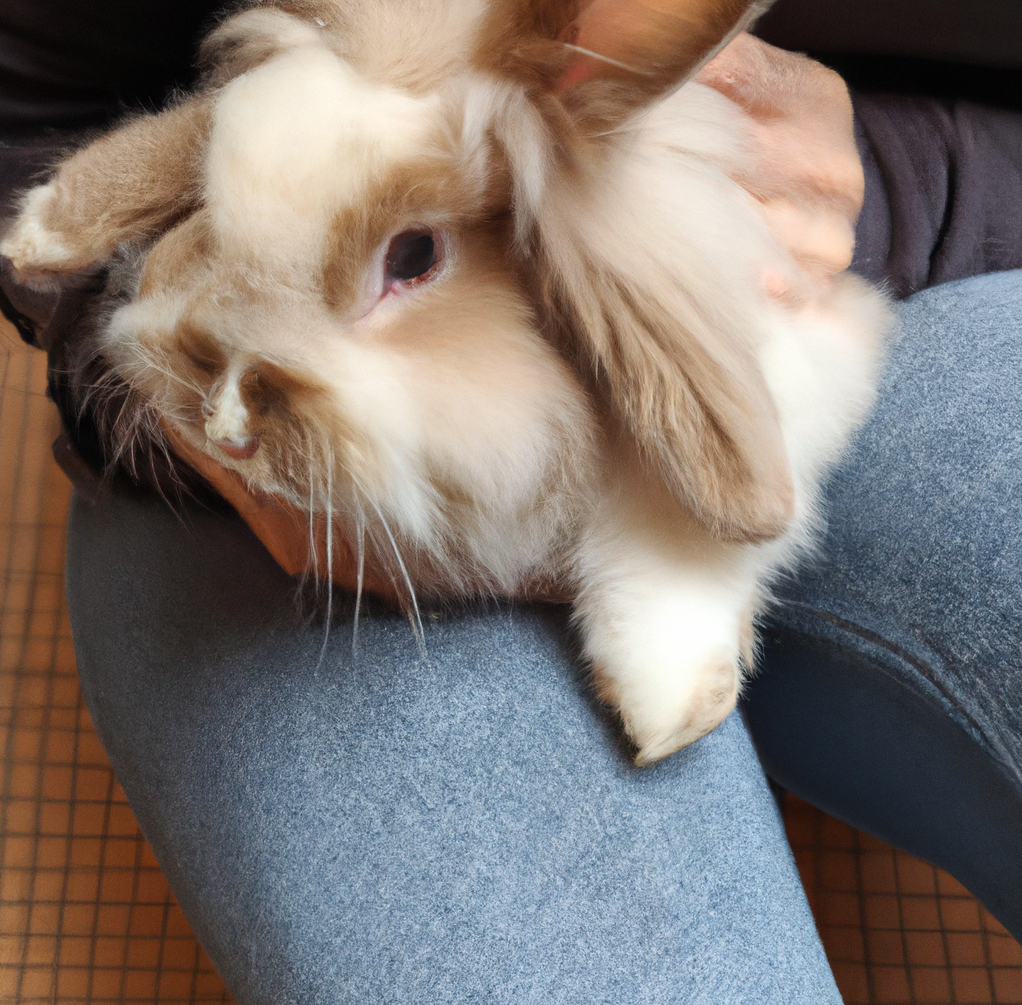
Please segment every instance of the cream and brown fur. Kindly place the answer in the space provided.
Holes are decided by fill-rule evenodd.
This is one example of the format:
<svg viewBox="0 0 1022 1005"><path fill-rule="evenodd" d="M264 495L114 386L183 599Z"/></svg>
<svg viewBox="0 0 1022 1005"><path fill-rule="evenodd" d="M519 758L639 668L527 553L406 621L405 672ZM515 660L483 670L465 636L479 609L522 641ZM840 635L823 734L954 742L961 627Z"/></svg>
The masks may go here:
<svg viewBox="0 0 1022 1005"><path fill-rule="evenodd" d="M391 577L402 595L560 595L570 597L600 692L618 708L642 764L665 756L715 727L733 708L769 583L811 540L819 480L870 406L885 311L881 298L852 276L838 277L830 294L799 297L806 280L737 183L748 155L744 112L713 90L682 79L749 16L749 3L719 1L685 39L653 39L633 65L559 93L552 86L570 58L561 42L577 10L551 0L297 0L256 6L226 21L205 42L203 87L164 113L137 117L66 160L48 183L29 192L2 249L25 279L48 283L66 272L112 266L127 291L103 325L99 352L108 370L178 438L240 474L252 486L326 521L348 551ZM383 262L394 234L431 233L439 262L423 280L387 284Z"/></svg>

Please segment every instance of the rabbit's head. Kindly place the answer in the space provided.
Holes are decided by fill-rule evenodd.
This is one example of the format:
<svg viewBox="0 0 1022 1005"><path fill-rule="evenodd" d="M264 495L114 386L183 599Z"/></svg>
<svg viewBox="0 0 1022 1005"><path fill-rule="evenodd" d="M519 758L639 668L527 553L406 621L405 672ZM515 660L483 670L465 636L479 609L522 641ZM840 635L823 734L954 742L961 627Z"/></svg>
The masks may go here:
<svg viewBox="0 0 1022 1005"><path fill-rule="evenodd" d="M607 430L630 439L681 502L721 535L754 540L779 533L791 513L790 475L771 402L739 313L669 275L650 275L678 240L616 211L600 195L627 175L629 122L679 82L750 14L749 2L697 0L685 31L669 18L661 35L645 36L630 59L569 88L557 87L573 52L566 44L579 8L549 0L322 2L257 7L227 20L204 43L205 82L198 92L158 115L140 116L66 160L49 183L32 191L2 250L30 278L107 266L127 277L97 347L115 380L125 382L172 436L240 473L252 485L311 511L371 508L416 542L442 550L474 550L452 527L532 526L538 551L566 530L595 478L597 443Z"/></svg>

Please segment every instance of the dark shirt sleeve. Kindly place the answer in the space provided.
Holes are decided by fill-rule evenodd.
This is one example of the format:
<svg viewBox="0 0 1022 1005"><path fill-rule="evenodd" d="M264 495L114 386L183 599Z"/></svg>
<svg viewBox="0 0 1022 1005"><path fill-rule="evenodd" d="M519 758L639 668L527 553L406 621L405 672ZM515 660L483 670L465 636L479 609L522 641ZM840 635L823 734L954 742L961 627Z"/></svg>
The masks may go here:
<svg viewBox="0 0 1022 1005"><path fill-rule="evenodd" d="M893 94L854 94L857 138L866 176L866 199L857 229L857 245L852 268L865 277L886 284L897 298L933 285L979 274L1022 267L1022 113L957 101Z"/></svg>

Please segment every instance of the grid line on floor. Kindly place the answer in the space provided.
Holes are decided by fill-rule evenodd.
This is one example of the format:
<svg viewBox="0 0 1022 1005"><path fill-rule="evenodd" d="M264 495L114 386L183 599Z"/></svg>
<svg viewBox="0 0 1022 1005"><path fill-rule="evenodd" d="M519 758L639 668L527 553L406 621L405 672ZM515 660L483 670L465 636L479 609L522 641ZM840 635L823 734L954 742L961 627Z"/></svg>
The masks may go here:
<svg viewBox="0 0 1022 1005"><path fill-rule="evenodd" d="M846 1005L1022 1005L1022 947L986 909L950 874L836 820L786 792L783 801L788 834L825 949Z"/></svg>

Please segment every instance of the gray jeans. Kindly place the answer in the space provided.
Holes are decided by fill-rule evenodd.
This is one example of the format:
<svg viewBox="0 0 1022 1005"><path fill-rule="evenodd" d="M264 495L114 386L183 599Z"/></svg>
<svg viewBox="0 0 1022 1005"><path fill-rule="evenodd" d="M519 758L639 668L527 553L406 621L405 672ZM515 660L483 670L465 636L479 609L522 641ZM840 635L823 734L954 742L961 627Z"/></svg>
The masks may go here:
<svg viewBox="0 0 1022 1005"><path fill-rule="evenodd" d="M631 769L621 752L616 727L589 693L560 610L505 607L440 614L427 622L428 660L420 656L406 621L380 610L363 616L359 650L352 652L349 607L337 620L321 663L322 627L303 614L293 586L238 520L192 508L177 519L154 501L120 496L95 506L76 500L71 517L67 584L82 682L92 715L138 818L194 927L239 1003L360 1005L492 1002L580 1005L692 1003L786 1005L838 1002L773 801L741 717L652 769ZM1022 570L1019 543L1022 526L1022 272L937 286L902 305L903 332L892 349L880 407L830 486L830 531L819 560L789 587L769 633L766 672L753 687L748 711L771 765L796 788L827 762L829 738L841 753L841 723L868 750L872 744L868 681L855 708L840 701L827 719L828 683L869 664L900 689L903 733L934 737L932 761L944 755L939 728L927 732L921 707L1001 780L1008 801L1022 793ZM856 791L856 767L837 758L829 778ZM1022 863L1016 832L1000 836L1002 858ZM911 792L917 781L891 761L889 774ZM1019 884L998 909L1019 911ZM803 683L815 705L798 704ZM899 798L891 780L882 797Z"/></svg>

